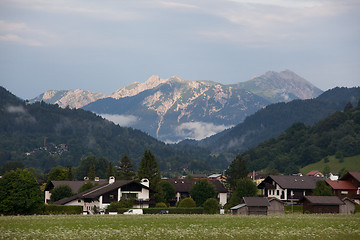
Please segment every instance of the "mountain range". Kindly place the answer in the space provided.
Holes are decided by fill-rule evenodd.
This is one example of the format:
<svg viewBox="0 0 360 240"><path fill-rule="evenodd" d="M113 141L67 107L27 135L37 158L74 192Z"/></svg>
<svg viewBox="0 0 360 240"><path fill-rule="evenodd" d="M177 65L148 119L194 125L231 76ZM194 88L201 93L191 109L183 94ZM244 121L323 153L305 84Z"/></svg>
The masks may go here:
<svg viewBox="0 0 360 240"><path fill-rule="evenodd" d="M176 142L185 139L202 139L222 131L244 121L246 117L272 103L283 101L287 102L296 99L305 99L317 97L322 91L304 79L289 70L278 73L270 71L260 76L255 77L248 81L235 84L226 85L210 81L194 81L184 80L177 76L165 80L155 75L143 83L136 82L125 87L119 89L106 98L103 94L96 94L79 90L73 91L49 92L29 101L32 102L41 100L51 103L56 103L63 107L67 105L72 108L82 108L96 113L123 126L130 126L143 131L160 140L167 142ZM76 97L75 91L80 93L80 97Z"/></svg>

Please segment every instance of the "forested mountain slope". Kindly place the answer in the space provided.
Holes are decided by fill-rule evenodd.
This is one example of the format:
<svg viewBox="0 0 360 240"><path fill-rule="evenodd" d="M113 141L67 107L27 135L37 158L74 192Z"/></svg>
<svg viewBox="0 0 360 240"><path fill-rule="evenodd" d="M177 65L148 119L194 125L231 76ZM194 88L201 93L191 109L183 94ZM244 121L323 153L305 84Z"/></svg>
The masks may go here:
<svg viewBox="0 0 360 240"><path fill-rule="evenodd" d="M340 162L342 157L354 156L360 154L360 100L355 108L351 104L347 104L344 111L337 111L326 118L318 122L313 127L307 126L303 123L295 123L278 137L261 143L256 147L245 151L242 155L246 160L250 169L258 170L261 169L276 169L281 172L289 174L298 172L300 168L320 160L324 157L334 155L338 156Z"/></svg>
<svg viewBox="0 0 360 240"><path fill-rule="evenodd" d="M261 142L277 136L288 127L297 122L301 122L307 125L312 125L338 110L342 110L348 101L355 105L360 98L360 87L356 88L335 88L327 91L315 99L303 100L296 100L286 103L280 103L272 104L258 111L254 114L246 118L244 122L232 128L203 140L198 142L191 141L191 144L208 148L214 153L226 153L231 152L235 155L251 147L254 147ZM185 142L181 144L187 144Z"/></svg>
<svg viewBox="0 0 360 240"><path fill-rule="evenodd" d="M183 167L191 170L218 169L226 168L227 163L209 155L209 151L203 149L179 150L163 143L138 130L121 127L90 112L80 109L61 108L57 105L53 105L40 102L28 104L1 87L0 88L0 168L6 161L23 161L26 167L33 167L41 171L45 171L58 165L66 166L68 165L77 166L82 158L91 154L105 157L110 161L119 161L123 154L127 153L136 167L143 153L147 149L152 151L157 158L161 171L182 171Z"/></svg>

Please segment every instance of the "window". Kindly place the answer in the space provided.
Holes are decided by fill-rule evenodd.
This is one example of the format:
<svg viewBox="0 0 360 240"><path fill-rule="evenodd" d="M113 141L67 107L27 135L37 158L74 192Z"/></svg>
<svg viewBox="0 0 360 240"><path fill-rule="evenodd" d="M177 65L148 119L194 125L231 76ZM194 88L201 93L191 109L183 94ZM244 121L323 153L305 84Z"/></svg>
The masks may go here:
<svg viewBox="0 0 360 240"><path fill-rule="evenodd" d="M278 191L277 189L277 194L275 195L280 195L279 189Z"/></svg>
<svg viewBox="0 0 360 240"><path fill-rule="evenodd" d="M125 199L137 199L138 197L138 193L122 193L122 198Z"/></svg>

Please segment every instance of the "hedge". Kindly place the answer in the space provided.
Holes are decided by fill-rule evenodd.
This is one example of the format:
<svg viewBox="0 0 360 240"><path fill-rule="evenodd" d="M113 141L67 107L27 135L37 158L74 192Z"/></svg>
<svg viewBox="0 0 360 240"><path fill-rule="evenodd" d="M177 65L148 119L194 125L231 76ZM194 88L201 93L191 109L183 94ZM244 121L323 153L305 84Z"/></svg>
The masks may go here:
<svg viewBox="0 0 360 240"><path fill-rule="evenodd" d="M83 207L81 206L62 205L45 205L44 208L44 214L82 214L83 212Z"/></svg>

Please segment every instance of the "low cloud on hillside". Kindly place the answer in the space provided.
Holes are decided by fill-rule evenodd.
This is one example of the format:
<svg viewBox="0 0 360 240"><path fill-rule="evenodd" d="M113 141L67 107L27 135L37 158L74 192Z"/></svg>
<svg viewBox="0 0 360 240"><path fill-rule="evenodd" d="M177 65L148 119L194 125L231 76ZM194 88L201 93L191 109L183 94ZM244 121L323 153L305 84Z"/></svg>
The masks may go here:
<svg viewBox="0 0 360 240"><path fill-rule="evenodd" d="M199 140L208 137L224 130L228 128L232 127L232 125L227 126L225 125L216 125L212 123L204 122L186 122L188 123L183 123L177 127L176 132L176 134L180 136L185 138Z"/></svg>

